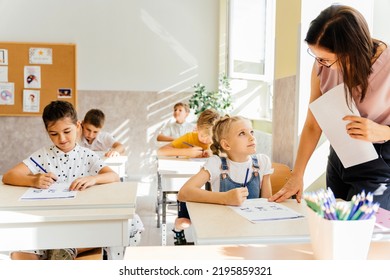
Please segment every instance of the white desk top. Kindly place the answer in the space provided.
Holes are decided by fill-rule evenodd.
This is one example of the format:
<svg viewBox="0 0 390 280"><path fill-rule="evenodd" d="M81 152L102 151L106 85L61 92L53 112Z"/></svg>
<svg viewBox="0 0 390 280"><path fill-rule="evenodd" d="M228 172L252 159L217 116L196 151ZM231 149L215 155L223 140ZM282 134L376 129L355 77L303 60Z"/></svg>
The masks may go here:
<svg viewBox="0 0 390 280"><path fill-rule="evenodd" d="M19 199L27 189L26 187L19 187L0 184L0 223L14 223L50 221L79 220L96 220L100 219L127 218L131 217L134 213L136 204L137 188L137 183L133 182L118 182L114 183L93 186L83 191L79 191L74 199L55 199L33 200L22 201Z"/></svg>
<svg viewBox="0 0 390 280"><path fill-rule="evenodd" d="M110 166L111 165L121 165L127 162L128 161L128 157L126 156L116 156L112 157L103 157L104 162Z"/></svg>
<svg viewBox="0 0 390 280"><path fill-rule="evenodd" d="M35 200L30 200L22 201L19 199L27 189L27 187L19 187L0 184L0 211L17 209L18 210L35 208L43 210L47 208L66 209L71 205L73 209L78 208L96 208L96 206L103 208L135 207L137 190L137 183L133 182L117 182L113 183L93 186L83 191L78 191L76 197L73 199L57 199Z"/></svg>
<svg viewBox="0 0 390 280"><path fill-rule="evenodd" d="M174 177L193 175L199 172L200 168L203 166L207 159L208 158L187 158L165 157L158 157L157 162L158 166L157 166L159 174L166 176L170 175Z"/></svg>
<svg viewBox="0 0 390 280"><path fill-rule="evenodd" d="M310 243L299 243L295 244L289 243L287 244L259 244L237 245L210 245L188 246L150 246L128 247L126 250L124 260L178 260L228 260L314 260L313 250ZM372 260L390 260L390 242L382 241L380 242L372 242L370 248L367 259Z"/></svg>
<svg viewBox="0 0 390 280"><path fill-rule="evenodd" d="M187 202L187 206L191 219L195 243L200 245L207 244L213 245L220 244L247 244L270 243L299 243L310 242L309 230L308 226L307 219L303 218L284 220L270 221L266 221L259 223L252 223L235 212L227 206L221 205L201 203ZM281 203L294 210L305 215L306 211L306 203L297 203L294 199Z"/></svg>

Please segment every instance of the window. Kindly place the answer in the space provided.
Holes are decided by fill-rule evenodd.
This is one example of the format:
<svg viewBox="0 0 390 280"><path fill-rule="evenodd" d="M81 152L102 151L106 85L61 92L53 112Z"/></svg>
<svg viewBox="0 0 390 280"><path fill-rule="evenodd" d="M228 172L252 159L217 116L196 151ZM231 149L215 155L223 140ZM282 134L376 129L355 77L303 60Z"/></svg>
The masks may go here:
<svg viewBox="0 0 390 280"><path fill-rule="evenodd" d="M273 77L273 35L274 31L273 14L273 1L269 0L229 0L228 49L228 73L229 77L242 79L266 81L271 81Z"/></svg>

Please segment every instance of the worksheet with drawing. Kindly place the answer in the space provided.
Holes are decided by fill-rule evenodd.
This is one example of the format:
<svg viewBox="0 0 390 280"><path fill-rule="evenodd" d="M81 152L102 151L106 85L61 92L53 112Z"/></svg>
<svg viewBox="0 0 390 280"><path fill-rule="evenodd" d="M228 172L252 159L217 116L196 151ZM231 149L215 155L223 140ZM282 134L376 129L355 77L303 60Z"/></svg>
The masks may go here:
<svg viewBox="0 0 390 280"><path fill-rule="evenodd" d="M257 199L249 199L245 200L241 206L228 206L233 210L240 215L254 223L265 221L301 218L305 216L279 203L272 202L268 202L268 200L263 198Z"/></svg>
<svg viewBox="0 0 390 280"><path fill-rule="evenodd" d="M69 191L70 183L68 182L63 182L59 183L55 183L51 185L48 189L28 188L28 190L21 196L20 200L30 200L51 199L64 199L75 198L77 191Z"/></svg>

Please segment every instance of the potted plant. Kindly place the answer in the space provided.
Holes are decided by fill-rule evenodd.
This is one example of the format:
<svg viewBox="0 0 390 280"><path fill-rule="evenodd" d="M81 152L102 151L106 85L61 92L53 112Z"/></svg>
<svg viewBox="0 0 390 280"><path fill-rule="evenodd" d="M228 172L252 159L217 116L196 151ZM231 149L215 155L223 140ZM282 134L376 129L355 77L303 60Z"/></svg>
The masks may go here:
<svg viewBox="0 0 390 280"><path fill-rule="evenodd" d="M230 82L226 75L221 75L219 79L219 84L218 91L208 91L203 84L198 83L193 86L195 89L194 93L189 100L189 107L194 110L195 115L197 116L205 110L211 108L216 110L222 114L228 114L232 109L232 102Z"/></svg>

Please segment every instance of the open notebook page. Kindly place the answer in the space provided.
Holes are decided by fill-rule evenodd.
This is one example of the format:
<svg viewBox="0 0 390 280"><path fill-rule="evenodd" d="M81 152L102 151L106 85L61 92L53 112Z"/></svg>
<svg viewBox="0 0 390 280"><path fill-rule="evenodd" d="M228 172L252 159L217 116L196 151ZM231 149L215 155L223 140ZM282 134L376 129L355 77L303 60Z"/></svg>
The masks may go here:
<svg viewBox="0 0 390 280"><path fill-rule="evenodd" d="M23 200L30 200L51 199L67 199L76 197L77 191L69 191L70 182L64 182L60 183L55 183L50 186L50 188L46 189L28 188L26 192L22 195L20 199Z"/></svg>
<svg viewBox="0 0 390 280"><path fill-rule="evenodd" d="M289 219L293 219L305 217L303 215L279 203L272 202L268 202L268 200L263 198L258 199L249 199L245 200L241 206L228 206L233 210L240 215L252 222L257 223L263 221L267 221Z"/></svg>

